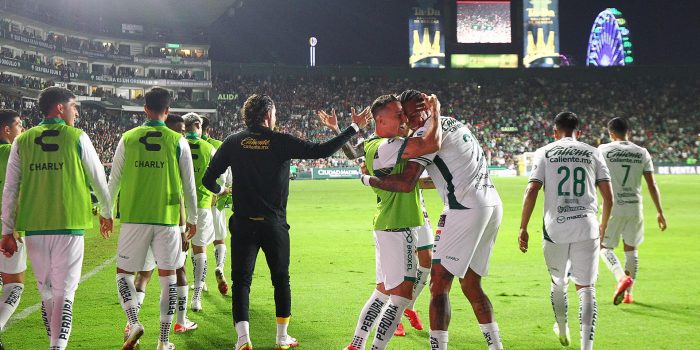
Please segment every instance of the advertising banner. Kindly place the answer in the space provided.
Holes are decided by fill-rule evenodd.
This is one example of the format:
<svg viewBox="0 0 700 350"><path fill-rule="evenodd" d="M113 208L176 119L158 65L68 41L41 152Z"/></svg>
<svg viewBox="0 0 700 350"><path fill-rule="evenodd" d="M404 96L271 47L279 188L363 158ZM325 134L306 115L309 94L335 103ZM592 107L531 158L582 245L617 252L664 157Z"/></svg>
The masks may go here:
<svg viewBox="0 0 700 350"><path fill-rule="evenodd" d="M444 33L442 29L442 18L441 11L432 7L418 6L412 8L408 23L409 35L409 63L412 68L445 68L445 40Z"/></svg>
<svg viewBox="0 0 700 350"><path fill-rule="evenodd" d="M559 67L560 63L559 53L560 48L559 43L558 0L524 0L523 20L524 30L524 54L523 63L526 68L533 67Z"/></svg>
<svg viewBox="0 0 700 350"><path fill-rule="evenodd" d="M312 179L356 179L360 177L361 173L359 168L313 168L312 173Z"/></svg>

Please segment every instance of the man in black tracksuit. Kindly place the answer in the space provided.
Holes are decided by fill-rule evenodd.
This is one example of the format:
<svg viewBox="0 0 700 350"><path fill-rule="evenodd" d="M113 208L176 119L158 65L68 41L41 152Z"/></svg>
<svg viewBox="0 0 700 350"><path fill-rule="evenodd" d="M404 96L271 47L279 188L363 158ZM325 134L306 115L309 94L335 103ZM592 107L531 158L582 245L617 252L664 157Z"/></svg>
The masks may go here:
<svg viewBox="0 0 700 350"><path fill-rule="evenodd" d="M275 132L276 110L272 99L265 95L251 95L244 104L242 112L247 129L227 137L216 153L205 173L203 183L210 191L217 193L221 190L215 180L230 166L233 177L232 181L233 215L228 222L231 235L231 272L233 291L233 316L238 336L236 350L252 348L249 336L249 293L258 250L262 248L269 267L274 288L277 322L277 349L286 349L297 346L297 340L287 335L287 327L291 313L291 295L289 283L290 244L289 237L289 226L286 219L286 208L289 189L289 173L290 159L311 159L329 157L338 150L372 117L367 108L358 115L353 112L353 124L335 138L320 144L308 142L287 134Z"/></svg>

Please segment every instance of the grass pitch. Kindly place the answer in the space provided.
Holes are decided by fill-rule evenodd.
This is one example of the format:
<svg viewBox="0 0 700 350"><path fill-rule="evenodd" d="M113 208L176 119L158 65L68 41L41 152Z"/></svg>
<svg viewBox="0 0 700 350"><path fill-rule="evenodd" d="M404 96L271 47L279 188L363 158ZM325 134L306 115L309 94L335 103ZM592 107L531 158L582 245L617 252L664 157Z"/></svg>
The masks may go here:
<svg viewBox="0 0 700 350"><path fill-rule="evenodd" d="M288 210L292 246L291 265L293 312L289 333L299 339L302 349L341 349L350 341L360 309L372 291L374 284L374 253L371 222L374 212L374 195L356 180L292 181ZM597 287L598 315L595 344L597 349L686 349L698 347L700 337L696 330L700 320L700 298L697 287L700 271L692 267L700 264L700 240L696 239L697 213L700 208L700 176L657 176L669 228L663 234L658 229L653 205L645 191L645 213L646 239L640 250L640 269L634 291L635 304L612 306L614 278L601 262ZM491 262L490 275L484 279L484 287L492 301L505 346L509 349L561 349L552 331L554 319L549 300L549 280L538 240L541 236L542 194L530 224L531 248L527 255L519 252L517 242L521 202L526 178L496 178L496 184L504 203L504 218ZM114 262L109 263L116 253L117 236L105 241L93 230L85 236L84 275L97 268L98 272L81 284L76 295L73 329L69 349L120 349L125 318L117 299ZM179 349L232 349L236 341L231 316L231 297L218 295L213 274L213 248L209 248L209 292L203 296L204 313L187 313L201 327L193 332L170 336ZM26 290L15 316L26 316L11 324L2 336L7 349L47 349L48 342L37 306L40 301L30 267L27 273ZM264 256L260 253L251 293L251 334L255 349L272 349L275 341L275 326L273 292ZM485 344L470 307L458 288L453 288L450 349L485 349ZM141 343L141 349L155 349L158 333L158 281L156 277L150 283L141 316L146 331ZM407 337L392 339L388 349L428 349L427 330L415 331L405 322ZM578 300L572 284L569 295L569 321L574 349L578 348ZM436 192L426 191L425 195L429 213L434 225L442 207ZM416 304L427 329L429 292L426 288ZM618 257L625 259L622 250L617 248ZM188 260L188 276L193 271Z"/></svg>

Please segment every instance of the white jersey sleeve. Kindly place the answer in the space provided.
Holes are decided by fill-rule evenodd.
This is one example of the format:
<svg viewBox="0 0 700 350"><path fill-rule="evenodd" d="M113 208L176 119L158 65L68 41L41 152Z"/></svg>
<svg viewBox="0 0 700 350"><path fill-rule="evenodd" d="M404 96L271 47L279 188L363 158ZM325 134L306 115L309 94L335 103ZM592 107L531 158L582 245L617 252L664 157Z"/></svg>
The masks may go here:
<svg viewBox="0 0 700 350"><path fill-rule="evenodd" d="M393 138L389 139L383 139L377 150L373 164L373 171L376 176L384 176L390 174L395 166L401 159L404 150L406 146L406 139L402 138Z"/></svg>
<svg viewBox="0 0 700 350"><path fill-rule="evenodd" d="M21 159L15 139L12 146L8 160L2 202L2 234L13 234L15 227L15 221L17 205L17 201L19 194L19 189L22 175L21 166Z"/></svg>
<svg viewBox="0 0 700 350"><path fill-rule="evenodd" d="M112 207L104 167L90 139L84 131L80 136L79 141L81 152L81 161L86 175L98 200L101 210L100 215L105 218L112 218Z"/></svg>
<svg viewBox="0 0 700 350"><path fill-rule="evenodd" d="M647 173L652 173L654 172L654 168L652 159L650 154L647 149L643 148L644 152L644 165L643 172Z"/></svg>
<svg viewBox="0 0 700 350"><path fill-rule="evenodd" d="M531 174L528 182L538 182L544 184L545 178L545 169L546 171L545 163L544 150L540 149L535 152Z"/></svg>

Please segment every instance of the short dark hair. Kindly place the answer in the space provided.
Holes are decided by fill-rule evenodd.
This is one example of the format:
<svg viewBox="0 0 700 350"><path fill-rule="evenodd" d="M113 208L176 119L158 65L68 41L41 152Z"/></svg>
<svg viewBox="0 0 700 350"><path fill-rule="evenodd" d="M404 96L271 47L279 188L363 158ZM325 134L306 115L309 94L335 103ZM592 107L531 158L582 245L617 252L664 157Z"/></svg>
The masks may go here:
<svg viewBox="0 0 700 350"><path fill-rule="evenodd" d="M567 112L562 112L557 115L554 119L555 127L559 130L567 132L573 132L579 128L579 120L576 114L572 112L566 111Z"/></svg>
<svg viewBox="0 0 700 350"><path fill-rule="evenodd" d="M619 117L615 117L608 122L607 126L608 130L618 135L622 136L626 135L629 131L630 127L629 122L625 118Z"/></svg>
<svg viewBox="0 0 700 350"><path fill-rule="evenodd" d="M20 116L21 115L17 112L11 109L0 109L0 127L7 126L13 123L15 118Z"/></svg>
<svg viewBox="0 0 700 350"><path fill-rule="evenodd" d="M184 120L182 117L182 116L174 114L168 114L168 115L165 121L166 126L167 126L172 129L173 126L178 123L183 123L184 125Z"/></svg>
<svg viewBox="0 0 700 350"><path fill-rule="evenodd" d="M155 113L161 113L170 107L171 99L170 93L166 90L158 87L154 87L149 91L145 94L145 104L147 108L151 111Z"/></svg>
<svg viewBox="0 0 700 350"><path fill-rule="evenodd" d="M397 102L399 101L395 95L391 94L386 94L388 95L384 95L380 96L374 100L371 106L371 112L374 118L375 116L376 118L376 113L383 109L384 108L389 104L393 102Z"/></svg>
<svg viewBox="0 0 700 350"><path fill-rule="evenodd" d="M39 108L43 115L46 116L50 113L56 104L60 104L67 103L70 99L74 99L75 95L69 90L61 87L52 86L45 89L41 91L39 95L38 102Z"/></svg>
<svg viewBox="0 0 700 350"><path fill-rule="evenodd" d="M246 126L253 126L262 124L267 113L273 109L275 105L270 96L266 95L253 94L245 101L242 112Z"/></svg>
<svg viewBox="0 0 700 350"><path fill-rule="evenodd" d="M419 102L423 100L423 97L421 92L417 90L413 89L409 89L404 91L398 96L398 98L399 102L403 104L410 101L414 101Z"/></svg>
<svg viewBox="0 0 700 350"><path fill-rule="evenodd" d="M210 125L210 121L209 118L203 115L199 115L202 120L202 124L201 125L203 133L204 131L208 131Z"/></svg>

